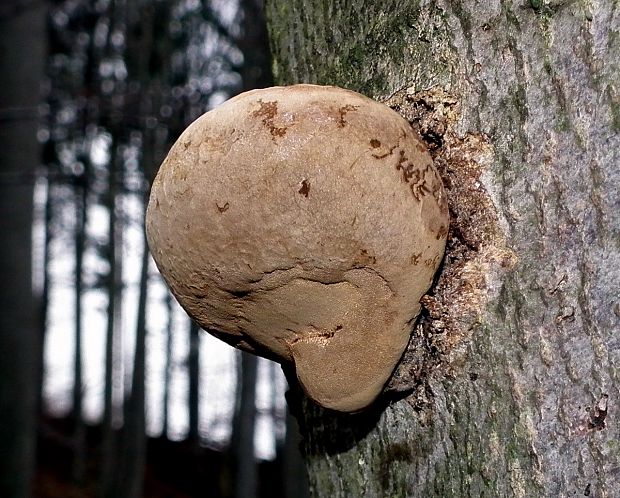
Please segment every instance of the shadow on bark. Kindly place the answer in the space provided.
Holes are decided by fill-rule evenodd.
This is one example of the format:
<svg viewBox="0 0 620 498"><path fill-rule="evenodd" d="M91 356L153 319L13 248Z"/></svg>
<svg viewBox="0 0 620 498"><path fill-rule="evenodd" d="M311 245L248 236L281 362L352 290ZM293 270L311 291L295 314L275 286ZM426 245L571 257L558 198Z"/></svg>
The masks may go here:
<svg viewBox="0 0 620 498"><path fill-rule="evenodd" d="M323 454L335 455L349 450L368 435L376 425L387 406L394 401L394 394L383 395L367 409L358 413L342 413L324 408L316 404L305 395L299 385L292 365L281 365L287 380L289 388L286 394L286 398L290 413L294 416L298 423L302 439L301 445L302 452L306 457ZM406 397L406 392L401 394Z"/></svg>

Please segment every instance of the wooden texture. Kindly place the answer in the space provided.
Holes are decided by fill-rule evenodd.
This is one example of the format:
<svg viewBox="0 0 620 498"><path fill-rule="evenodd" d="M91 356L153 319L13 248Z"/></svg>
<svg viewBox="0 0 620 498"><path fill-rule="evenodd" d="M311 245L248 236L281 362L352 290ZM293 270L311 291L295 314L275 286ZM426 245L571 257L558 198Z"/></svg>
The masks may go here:
<svg viewBox="0 0 620 498"><path fill-rule="evenodd" d="M449 145L477 137L488 146L478 180L494 204L500 235L471 249L483 283L479 299L446 336L448 345L433 366L420 374L414 393L358 416L332 416L304 403L302 420L312 496L417 497L532 497L567 496L616 497L620 489L620 425L618 421L620 338L620 2L614 1L492 0L488 2L469 1L271 0L267 7L276 81L282 84L305 82L340 85L382 100L406 87L412 95L423 91L444 92L456 101ZM511 255L511 263L503 267L480 254L497 246L501 237ZM448 315L455 306L439 289L434 298ZM444 181L452 181L449 163L459 158L448 150Z"/></svg>

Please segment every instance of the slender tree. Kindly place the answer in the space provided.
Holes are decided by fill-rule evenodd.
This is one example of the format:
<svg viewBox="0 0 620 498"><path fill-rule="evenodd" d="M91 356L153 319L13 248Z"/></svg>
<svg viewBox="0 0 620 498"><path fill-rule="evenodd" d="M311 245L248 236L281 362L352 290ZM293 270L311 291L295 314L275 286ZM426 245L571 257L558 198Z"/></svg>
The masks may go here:
<svg viewBox="0 0 620 498"><path fill-rule="evenodd" d="M146 455L145 399L146 393L145 383L146 371L146 341L147 331L146 324L147 302L149 254L144 235L141 265L136 331L135 351L130 394L125 404L122 452L119 456L123 463L116 496L124 498L140 498L142 494Z"/></svg>
<svg viewBox="0 0 620 498"><path fill-rule="evenodd" d="M124 136L123 109L122 103L124 99L116 99L125 87L120 88L114 78L108 77L107 82L113 89L103 96L103 81L98 81L97 93L103 105L101 118L112 138L110 159L108 163L107 186L105 203L108 211L108 230L107 259L109 270L107 277L107 319L105 345L104 386L104 404L102 424L102 432L100 478L99 492L103 498L116 498L117 488L115 465L118 460L119 447L115 425L116 419L121 412L121 407L115 406L114 397L116 389L122 388L119 381L120 373L121 342L119 335L119 326L122 322L121 307L123 292L123 218L119 205L122 198L122 188L124 184L124 160L121 148ZM122 54L113 40L114 34L123 33L126 37L125 9L126 0L110 0L106 13L99 13L107 18L108 26L106 41L97 54L102 59L111 59ZM101 60L97 60L91 71L99 64Z"/></svg>
<svg viewBox="0 0 620 498"><path fill-rule="evenodd" d="M0 407L0 495L15 498L27 498L32 496L32 483L35 457L36 413L38 394L37 374L40 370L41 352L36 320L38 307L31 286L31 235L34 176L41 160L36 138L40 83L43 77L45 50L45 3L39 3L22 10L15 1L16 10L5 6L0 13L0 126L0 229L2 235L0 270L4 283L0 293Z"/></svg>
<svg viewBox="0 0 620 498"><path fill-rule="evenodd" d="M116 149L113 148L109 168L108 203L109 216L108 231L108 257L109 271L107 279L107 319L105 345L104 386L104 396L102 426L101 469L100 491L103 498L112 498L114 494L114 477L113 470L116 457L116 442L114 424L115 409L113 396L116 367L115 359L117 348L116 325L119 321L120 315L120 296L122 292L122 268L119 256L122 240L118 226L116 205L117 193L117 159Z"/></svg>
<svg viewBox="0 0 620 498"><path fill-rule="evenodd" d="M284 498L304 498L308 496L308 478L307 474L300 450L301 440L298 424L296 418L291 414L289 409L287 409L286 416L286 433L280 453L282 464L281 470L282 474L284 493Z"/></svg>
<svg viewBox="0 0 620 498"><path fill-rule="evenodd" d="M271 63L269 46L269 42L264 13L264 0L240 0L239 11L242 18L240 33L236 40L237 46L244 56L244 63L240 69L242 80L243 90L248 90L270 86L273 82L270 64Z"/></svg>
<svg viewBox="0 0 620 498"><path fill-rule="evenodd" d="M42 279L40 291L38 322L38 343L37 348L41 354L41 360L38 365L38 369L36 373L37 379L37 407L36 412L39 417L43 414L43 390L44 374L43 355L46 331L48 322L48 314L50 283L50 273L49 269L51 238L52 208L52 196L53 182L49 174L49 169L45 169L46 176L45 203L44 203L42 220L44 224L44 238L41 264L42 272ZM45 153L42 162L46 163Z"/></svg>
<svg viewBox="0 0 620 498"><path fill-rule="evenodd" d="M189 332L188 374L189 380L188 402L189 414L189 422L188 439L193 449L198 450L200 443L199 419L200 383L200 364L199 360L200 332L201 329L193 322L191 322Z"/></svg>
<svg viewBox="0 0 620 498"><path fill-rule="evenodd" d="M73 446L74 450L72 470L74 481L79 483L84 479L85 445L85 427L83 419L83 392L84 388L83 377L82 347L83 331L83 307L82 303L83 285L83 259L84 253L87 210L87 199L88 193L87 188L86 171L74 177L75 203L75 234L74 247L75 251L74 258L75 263L74 278L74 308L75 312L74 325L74 342L75 346L74 359L74 375L72 412L71 416L73 425Z"/></svg>
<svg viewBox="0 0 620 498"><path fill-rule="evenodd" d="M162 420L162 430L161 437L165 439L168 437L170 411L169 413L170 393L170 388L172 368L172 349L173 327L173 296L168 292L166 296L167 325L165 329L166 333L165 361L163 381Z"/></svg>
<svg viewBox="0 0 620 498"><path fill-rule="evenodd" d="M231 451L233 458L234 485L233 490L235 498L242 498L257 495L257 463L255 457L254 439L255 435L256 409L255 405L256 401L257 357L248 353L240 352L238 358L237 398L232 429Z"/></svg>

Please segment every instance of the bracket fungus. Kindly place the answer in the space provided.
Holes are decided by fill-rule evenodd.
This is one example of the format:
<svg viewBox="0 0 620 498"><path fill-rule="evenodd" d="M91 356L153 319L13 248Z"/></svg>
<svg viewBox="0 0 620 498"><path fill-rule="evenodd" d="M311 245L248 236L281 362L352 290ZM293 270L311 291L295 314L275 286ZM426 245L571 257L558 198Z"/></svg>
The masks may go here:
<svg viewBox="0 0 620 498"><path fill-rule="evenodd" d="M291 361L303 390L318 404L337 411L354 412L370 405L380 393L405 349L420 306L420 298L429 289L443 254L448 228L448 210L443 186L425 146L406 120L388 107L352 91L333 87L299 85L250 91L233 98L194 121L172 147L153 182L146 222L148 242L157 266L180 304L204 330L240 349L284 363Z"/></svg>

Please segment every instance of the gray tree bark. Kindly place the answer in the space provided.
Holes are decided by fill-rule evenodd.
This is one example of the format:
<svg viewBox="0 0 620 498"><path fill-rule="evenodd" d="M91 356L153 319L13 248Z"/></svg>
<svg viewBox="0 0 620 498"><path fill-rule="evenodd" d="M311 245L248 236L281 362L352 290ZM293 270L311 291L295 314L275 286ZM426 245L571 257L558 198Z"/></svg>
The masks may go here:
<svg viewBox="0 0 620 498"><path fill-rule="evenodd" d="M0 274L3 282L0 292L0 400L0 495L15 498L31 497L35 455L38 375L41 361L40 339L36 320L38 308L32 291L31 258L31 237L34 175L41 159L36 137L40 85L43 74L45 55L45 5L41 2L25 10L17 9L17 2L9 2L16 6L6 6L0 13L0 210L0 231L2 239L0 258Z"/></svg>
<svg viewBox="0 0 620 498"><path fill-rule="evenodd" d="M452 225L444 264L407 351L382 400L368 413L349 416L330 415L305 402L300 416L313 496L367 497L615 497L620 491L620 430L618 404L620 397L620 165L620 2L614 1L511 0L469 1L271 0L267 6L275 76L278 83L312 82L346 87L387 102L406 116L428 142L449 194Z"/></svg>

